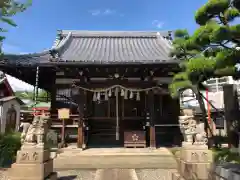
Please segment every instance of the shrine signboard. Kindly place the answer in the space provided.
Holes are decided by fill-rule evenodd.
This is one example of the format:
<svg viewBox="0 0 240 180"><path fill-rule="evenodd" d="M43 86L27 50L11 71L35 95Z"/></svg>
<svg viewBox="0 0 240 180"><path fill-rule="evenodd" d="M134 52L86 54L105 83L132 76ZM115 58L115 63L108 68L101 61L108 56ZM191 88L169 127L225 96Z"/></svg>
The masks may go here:
<svg viewBox="0 0 240 180"><path fill-rule="evenodd" d="M70 110L67 108L60 108L62 109L58 109L58 119L69 119L70 115Z"/></svg>

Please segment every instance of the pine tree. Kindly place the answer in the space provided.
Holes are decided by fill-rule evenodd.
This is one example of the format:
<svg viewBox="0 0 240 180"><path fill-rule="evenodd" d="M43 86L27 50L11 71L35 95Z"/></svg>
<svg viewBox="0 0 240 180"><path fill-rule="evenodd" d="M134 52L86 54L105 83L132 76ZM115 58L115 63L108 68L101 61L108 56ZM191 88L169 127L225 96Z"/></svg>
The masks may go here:
<svg viewBox="0 0 240 180"><path fill-rule="evenodd" d="M172 83L169 87L173 97L176 96L185 89L191 88L196 96L196 98L202 111L202 118L208 127L209 128L206 116L206 111L203 96L200 91L200 88L203 87L203 82L211 78L226 76L231 76L238 78L237 66L240 59L240 24L235 23L240 16L240 0L207 0L209 1L196 11L195 16L195 21L199 26L191 36L186 30L179 30L175 31L173 43L173 51L171 52L171 56L181 60L180 67L181 71L174 75Z"/></svg>
<svg viewBox="0 0 240 180"><path fill-rule="evenodd" d="M14 0L0 0L0 24L1 22L11 26L16 27L17 25L12 19L12 17L18 13L18 12L22 12L26 10L27 7L31 5L32 1L30 0L26 0L25 4L20 1ZM4 29L6 28L0 27L0 54L2 54L1 48L1 44L5 38L6 37L2 34L8 30Z"/></svg>

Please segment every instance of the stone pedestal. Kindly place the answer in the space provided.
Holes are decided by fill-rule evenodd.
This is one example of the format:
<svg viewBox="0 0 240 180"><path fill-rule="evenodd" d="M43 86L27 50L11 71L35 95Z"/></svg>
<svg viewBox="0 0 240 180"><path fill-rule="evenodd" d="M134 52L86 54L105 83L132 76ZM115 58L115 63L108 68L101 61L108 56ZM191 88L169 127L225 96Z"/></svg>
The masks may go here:
<svg viewBox="0 0 240 180"><path fill-rule="evenodd" d="M211 173L210 171L213 159L212 153L208 148L206 145L193 145L183 144L180 154L180 172L183 177L187 180L197 179L200 180L208 180Z"/></svg>
<svg viewBox="0 0 240 180"><path fill-rule="evenodd" d="M23 145L21 149L17 152L17 156L16 163L12 164L12 166L9 170L9 179L14 180L56 180L57 178L57 173L53 172L53 161L50 157L50 151L42 146L36 145L30 144L32 145Z"/></svg>

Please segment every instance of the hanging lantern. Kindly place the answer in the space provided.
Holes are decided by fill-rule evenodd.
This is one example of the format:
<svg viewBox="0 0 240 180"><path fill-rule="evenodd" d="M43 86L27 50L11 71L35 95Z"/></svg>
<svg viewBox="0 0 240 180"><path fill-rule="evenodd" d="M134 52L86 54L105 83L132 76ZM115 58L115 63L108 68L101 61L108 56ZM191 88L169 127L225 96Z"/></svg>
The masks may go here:
<svg viewBox="0 0 240 180"><path fill-rule="evenodd" d="M97 96L95 91L93 94L93 101L97 101L97 97L95 96Z"/></svg>
<svg viewBox="0 0 240 180"><path fill-rule="evenodd" d="M128 90L125 90L124 95L124 99L128 99Z"/></svg>
<svg viewBox="0 0 240 180"><path fill-rule="evenodd" d="M128 98L132 99L133 97L133 92L131 90L130 95L130 97Z"/></svg>
<svg viewBox="0 0 240 180"><path fill-rule="evenodd" d="M107 91L105 91L104 98L107 102L108 99L108 95Z"/></svg>
<svg viewBox="0 0 240 180"><path fill-rule="evenodd" d="M124 89L121 89L121 95L122 97L126 94L125 93Z"/></svg>
<svg viewBox="0 0 240 180"><path fill-rule="evenodd" d="M112 93L111 88L108 93L108 96L111 97L112 95Z"/></svg>
<svg viewBox="0 0 240 180"><path fill-rule="evenodd" d="M140 92L137 92L136 100L139 101L140 101Z"/></svg>

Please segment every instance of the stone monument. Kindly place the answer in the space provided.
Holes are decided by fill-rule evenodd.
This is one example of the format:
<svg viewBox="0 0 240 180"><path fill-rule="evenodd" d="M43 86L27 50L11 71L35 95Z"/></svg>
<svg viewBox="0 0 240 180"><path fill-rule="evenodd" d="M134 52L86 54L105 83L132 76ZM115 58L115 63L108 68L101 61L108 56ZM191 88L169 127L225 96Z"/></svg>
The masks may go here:
<svg viewBox="0 0 240 180"><path fill-rule="evenodd" d="M189 114L190 110L189 109L188 114L184 114L181 116L179 116L179 120L181 131L184 137L184 142L182 142L182 146L180 154L179 171L180 174L187 180L191 180L195 179L202 180L208 180L211 173L210 171L213 159L211 150L208 150L206 133L204 129L204 123L198 122L198 121L194 119L193 112Z"/></svg>
<svg viewBox="0 0 240 180"><path fill-rule="evenodd" d="M57 180L57 173L53 172L53 161L50 157L50 152L49 148L45 145L46 137L47 132L49 127L47 121L45 117L41 116L42 117L35 117L32 123L27 130L24 131L22 137L22 147L17 153L16 163L12 164L11 168L9 170L9 179L12 180Z"/></svg>

